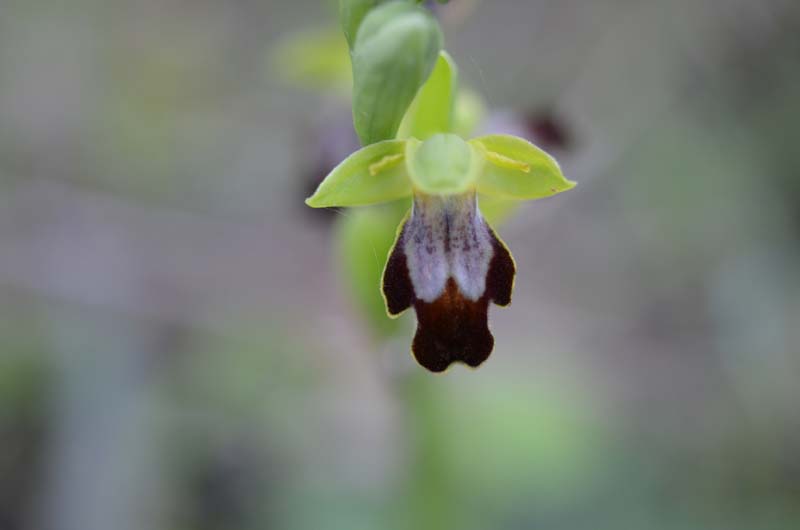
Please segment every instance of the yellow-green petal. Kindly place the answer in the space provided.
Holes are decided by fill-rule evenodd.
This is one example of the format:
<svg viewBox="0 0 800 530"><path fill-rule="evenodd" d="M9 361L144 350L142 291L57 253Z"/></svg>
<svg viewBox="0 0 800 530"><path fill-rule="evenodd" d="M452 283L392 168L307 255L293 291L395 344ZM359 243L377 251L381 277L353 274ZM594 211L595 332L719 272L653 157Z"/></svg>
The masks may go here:
<svg viewBox="0 0 800 530"><path fill-rule="evenodd" d="M565 178L557 162L548 154L533 144L519 137L508 135L488 135L471 140L470 144L478 148L485 158L485 163L477 185L479 193L489 196L519 200L543 198L571 189L576 184Z"/></svg>
<svg viewBox="0 0 800 530"><path fill-rule="evenodd" d="M412 137L423 140L437 133L453 132L454 110L458 81L457 67L448 53L442 50L431 74L418 93L406 113L400 126L398 137L403 138Z"/></svg>
<svg viewBox="0 0 800 530"><path fill-rule="evenodd" d="M329 173L312 196L305 201L307 205L316 208L338 206L355 206L375 204L394 200L411 195L411 185L404 162L406 141L400 140L388 140L369 145L359 150L348 157Z"/></svg>
<svg viewBox="0 0 800 530"><path fill-rule="evenodd" d="M411 182L416 190L433 195L445 195L458 194L474 188L483 164L483 158L477 150L455 134L437 134L422 142L412 138L407 141L406 150L406 165Z"/></svg>

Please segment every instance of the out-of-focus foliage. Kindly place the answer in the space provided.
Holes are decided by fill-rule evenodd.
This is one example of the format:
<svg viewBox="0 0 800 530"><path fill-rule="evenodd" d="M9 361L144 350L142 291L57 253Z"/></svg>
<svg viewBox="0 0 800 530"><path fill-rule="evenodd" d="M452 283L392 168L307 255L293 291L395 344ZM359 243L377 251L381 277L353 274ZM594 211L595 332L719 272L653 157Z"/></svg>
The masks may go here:
<svg viewBox="0 0 800 530"><path fill-rule="evenodd" d="M366 321L368 327L381 337L390 336L398 327L398 320L388 318L383 297L379 288L388 254L394 240L394 235L409 206L406 201L397 201L384 206L369 208L354 208L342 213L337 228L338 261L342 264L342 274L345 279L348 290L353 293L353 298L358 302Z"/></svg>
<svg viewBox="0 0 800 530"><path fill-rule="evenodd" d="M334 27L327 27L315 30L304 30L290 36L274 50L272 58L274 65L274 75L278 75L284 80L300 86L308 86L325 87L326 91L334 87L349 97L352 81L347 44L340 30Z"/></svg>

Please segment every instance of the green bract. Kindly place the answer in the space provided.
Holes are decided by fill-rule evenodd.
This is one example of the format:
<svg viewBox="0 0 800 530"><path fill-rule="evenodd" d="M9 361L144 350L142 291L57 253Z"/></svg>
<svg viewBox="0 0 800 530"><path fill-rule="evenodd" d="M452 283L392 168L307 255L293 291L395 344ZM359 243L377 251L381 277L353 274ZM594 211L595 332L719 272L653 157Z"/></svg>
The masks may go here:
<svg viewBox="0 0 800 530"><path fill-rule="evenodd" d="M442 45L443 38L437 22L430 13L420 7L402 2L390 2L371 9L360 24L351 53L353 72L353 119L355 129L363 145L394 138L405 113L420 88L424 84L434 67Z"/></svg>
<svg viewBox="0 0 800 530"><path fill-rule="evenodd" d="M354 206L387 202L411 195L414 190L427 194L446 196L476 190L480 195L502 199L526 200L546 197L572 188L575 184L564 177L557 163L543 151L524 139L507 135L493 135L480 137L466 142L456 135L438 133L423 141L413 138L402 140L388 140L364 147L349 157L332 171L306 203L311 207Z"/></svg>

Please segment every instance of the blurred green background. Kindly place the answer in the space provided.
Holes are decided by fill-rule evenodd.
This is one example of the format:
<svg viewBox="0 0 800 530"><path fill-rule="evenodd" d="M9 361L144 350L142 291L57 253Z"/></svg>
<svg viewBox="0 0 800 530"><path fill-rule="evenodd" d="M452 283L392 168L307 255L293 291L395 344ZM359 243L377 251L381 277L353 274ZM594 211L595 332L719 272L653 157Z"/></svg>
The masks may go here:
<svg viewBox="0 0 800 530"><path fill-rule="evenodd" d="M301 203L324 168L323 154L348 150L349 106L335 77L339 55L320 56L321 86L301 85L276 55L298 32L336 26L333 2L248 0L3 1L0 7L0 530L460 529L800 529L800 7L795 0L596 0L454 0L439 11L449 50L461 67L462 80L484 98L492 117L506 121L543 113L565 132L553 149L576 190L524 206L499 230L518 260L514 306L491 311L497 349L478 371L455 367L441 377L425 373L408 354L413 322L407 316L390 340L357 307L347 272L383 249L380 241L360 245L346 234L353 212L317 213Z"/></svg>

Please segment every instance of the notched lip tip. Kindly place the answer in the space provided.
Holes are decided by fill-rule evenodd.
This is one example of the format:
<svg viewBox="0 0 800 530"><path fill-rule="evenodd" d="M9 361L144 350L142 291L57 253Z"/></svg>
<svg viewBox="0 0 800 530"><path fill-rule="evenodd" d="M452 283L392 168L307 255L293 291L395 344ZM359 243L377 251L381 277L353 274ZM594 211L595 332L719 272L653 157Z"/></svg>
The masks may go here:
<svg viewBox="0 0 800 530"><path fill-rule="evenodd" d="M440 370L433 370L423 365L419 365L426 369L425 370L431 374L438 376L447 375L445 374L449 373L454 365L458 365L463 367L472 372L476 371L483 365L485 361L478 365L474 366L470 365L465 362L461 361L454 361L449 364L444 369Z"/></svg>
<svg viewBox="0 0 800 530"><path fill-rule="evenodd" d="M436 376L444 375L450 371L455 364L467 369L471 372L475 372L487 362L488 357L475 366L471 365L464 361L459 359L450 361L447 366L440 370L434 370L418 361L414 355L413 348L410 352L416 363L423 368L429 373Z"/></svg>

